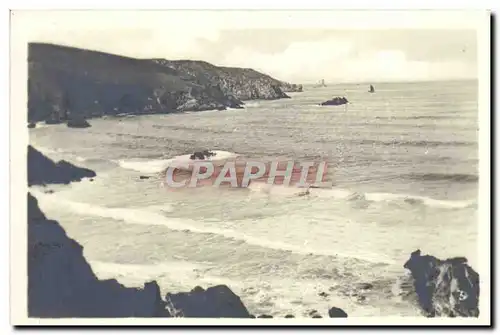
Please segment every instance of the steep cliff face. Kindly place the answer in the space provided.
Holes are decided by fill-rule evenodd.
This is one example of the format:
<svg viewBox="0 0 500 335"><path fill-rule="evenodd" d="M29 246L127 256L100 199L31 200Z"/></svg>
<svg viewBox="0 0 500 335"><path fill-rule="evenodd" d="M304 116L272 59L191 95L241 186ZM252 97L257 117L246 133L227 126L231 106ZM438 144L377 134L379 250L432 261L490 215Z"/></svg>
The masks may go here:
<svg viewBox="0 0 500 335"><path fill-rule="evenodd" d="M291 91L298 90L298 86L282 82L267 75L251 69L245 68L219 67L203 61L181 60L174 61L162 59L154 59L153 62L177 71L191 77L193 81L201 85L211 85L219 88L227 95L231 95L241 100L265 99L268 100L286 98L290 97L284 93L284 89Z"/></svg>
<svg viewBox="0 0 500 335"><path fill-rule="evenodd" d="M70 120L74 117L96 117L104 115L164 113L218 109L229 107L240 107L241 101L227 96L217 87L199 85L173 69L149 61L118 56L99 52L42 43L30 43L28 49L28 122L44 121L55 123Z"/></svg>

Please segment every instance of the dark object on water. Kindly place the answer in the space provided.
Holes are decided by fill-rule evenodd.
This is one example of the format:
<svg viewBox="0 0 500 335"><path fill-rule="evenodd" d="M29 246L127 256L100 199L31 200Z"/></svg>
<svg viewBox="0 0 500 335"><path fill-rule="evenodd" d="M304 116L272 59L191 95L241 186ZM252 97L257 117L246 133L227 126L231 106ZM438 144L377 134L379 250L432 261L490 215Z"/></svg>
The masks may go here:
<svg viewBox="0 0 500 335"><path fill-rule="evenodd" d="M348 100L344 97L334 97L333 99L325 101L319 105L326 106L334 105L333 106L348 104Z"/></svg>
<svg viewBox="0 0 500 335"><path fill-rule="evenodd" d="M466 257L458 257L442 260L430 255L421 255L420 249L412 252L410 258L404 265L405 268L410 270L414 281L414 287L417 294L420 307L428 317L440 317L444 316L453 317L479 317L479 311L478 305L479 301L479 275L468 265Z"/></svg>
<svg viewBox="0 0 500 335"><path fill-rule="evenodd" d="M285 314L285 318L295 318L294 315L290 314L287 314L286 316Z"/></svg>
<svg viewBox="0 0 500 335"><path fill-rule="evenodd" d="M264 314L257 317L258 318L274 318L270 315Z"/></svg>
<svg viewBox="0 0 500 335"><path fill-rule="evenodd" d="M92 178L89 179L91 183L92 182L95 180Z"/></svg>
<svg viewBox="0 0 500 335"><path fill-rule="evenodd" d="M67 121L67 126L71 128L87 128L92 126L83 118L81 117L75 117Z"/></svg>
<svg viewBox="0 0 500 335"><path fill-rule="evenodd" d="M328 293L324 292L322 292L318 294L319 296L324 297L328 297Z"/></svg>
<svg viewBox="0 0 500 335"><path fill-rule="evenodd" d="M142 176L142 175L138 178L143 179L148 179L151 177L149 176Z"/></svg>
<svg viewBox="0 0 500 335"><path fill-rule="evenodd" d="M216 154L208 150L202 150L204 151L200 151L196 152L190 156L190 159L193 160L198 159L203 160L209 157L215 156Z"/></svg>
<svg viewBox="0 0 500 335"><path fill-rule="evenodd" d="M347 313L341 309L339 308L333 307L329 309L328 313L330 318L348 317Z"/></svg>
<svg viewBox="0 0 500 335"><path fill-rule="evenodd" d="M31 122L29 123L28 124L28 128L32 129L30 128L36 128L36 124Z"/></svg>
<svg viewBox="0 0 500 335"><path fill-rule="evenodd" d="M54 193L54 191L50 189L46 190L43 192L46 194L50 194Z"/></svg>
<svg viewBox="0 0 500 335"><path fill-rule="evenodd" d="M373 85L370 85L369 93L375 93L375 91Z"/></svg>

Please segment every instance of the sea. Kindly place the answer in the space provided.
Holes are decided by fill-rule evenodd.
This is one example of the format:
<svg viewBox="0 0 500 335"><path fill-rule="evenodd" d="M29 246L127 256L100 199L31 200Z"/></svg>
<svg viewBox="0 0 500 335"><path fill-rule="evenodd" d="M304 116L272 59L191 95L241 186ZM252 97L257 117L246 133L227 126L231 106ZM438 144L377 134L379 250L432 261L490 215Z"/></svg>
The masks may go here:
<svg viewBox="0 0 500 335"><path fill-rule="evenodd" d="M252 314L308 316L313 310L326 317L329 307L341 307L350 316L421 316L411 285L411 281L403 265L415 249L440 258L466 256L473 268L477 266L478 132L478 106L477 81L376 83L374 94L368 93L369 84L330 84L320 88L305 86L304 92L290 93L291 98L271 101L248 101L243 109L158 115L110 117L90 120L92 128L72 129L62 125L39 125L30 131L30 143L53 160L64 160L96 171L97 177L68 185L33 186L31 190L47 216L60 222L68 235L84 247L84 255L100 279L114 278L126 286L141 286L145 281L156 280L164 294L223 284L235 292ZM250 159L287 158L297 161L327 161L333 187L312 189L308 196L297 196L296 188L280 186L262 187L251 184L248 189L221 187L187 188L173 192L164 187L159 173L175 158L205 149L212 150L222 157L236 155ZM350 103L342 106L322 106L318 104L335 96L345 96Z"/></svg>

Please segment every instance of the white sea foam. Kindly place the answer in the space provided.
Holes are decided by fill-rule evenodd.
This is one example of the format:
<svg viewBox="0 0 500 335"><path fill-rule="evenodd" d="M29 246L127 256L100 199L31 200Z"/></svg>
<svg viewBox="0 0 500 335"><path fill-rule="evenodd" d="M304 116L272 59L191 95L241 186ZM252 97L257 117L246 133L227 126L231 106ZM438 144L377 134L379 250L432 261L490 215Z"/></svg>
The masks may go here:
<svg viewBox="0 0 500 335"><path fill-rule="evenodd" d="M151 225L157 225L164 226L172 230L181 231L189 231L194 233L211 234L242 241L249 244L271 249L288 251L301 254L310 254L339 257L348 258L355 258L371 262L392 264L394 261L378 255L356 255L340 253L334 250L318 250L302 245L295 245L274 240L269 240L261 237L251 236L229 229L220 229L212 227L203 227L197 226L197 221L190 219L184 219L166 218L158 210L158 212L149 207L147 209L141 208L109 208L87 203L83 203L67 200L57 196L49 196L36 190L32 190L33 195L37 197L41 207L46 208L45 206L53 206L58 209L62 206L65 210L69 210L75 213L86 216L95 216L123 221L130 224Z"/></svg>

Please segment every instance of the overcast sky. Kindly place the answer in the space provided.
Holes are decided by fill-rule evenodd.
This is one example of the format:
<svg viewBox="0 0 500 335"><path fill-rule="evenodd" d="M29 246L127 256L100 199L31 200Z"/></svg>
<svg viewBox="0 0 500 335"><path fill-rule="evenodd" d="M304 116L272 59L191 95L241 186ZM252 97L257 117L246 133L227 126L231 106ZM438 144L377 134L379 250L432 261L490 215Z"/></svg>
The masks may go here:
<svg viewBox="0 0 500 335"><path fill-rule="evenodd" d="M477 78L477 50L476 31L471 29L428 29L414 29L351 29L307 27L259 28L256 24L246 29L239 27L228 29L215 21L190 25L195 19L186 18L183 24L172 24L171 16L162 20L159 13L154 20L140 20L136 12L115 22L104 16L101 21L95 14L92 21L66 18L64 23L54 23L51 30L32 38L32 40L56 43L142 58L188 59L204 60L218 65L248 67L267 73L279 79L300 83L309 83L324 79L328 82L384 81L401 80L431 80ZM142 23L134 27L134 22Z"/></svg>

